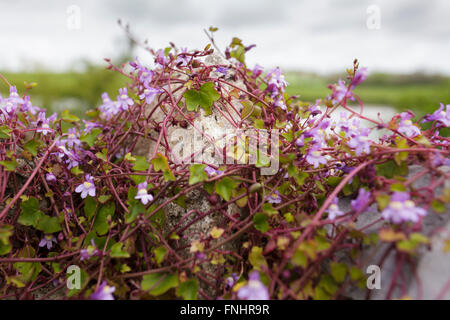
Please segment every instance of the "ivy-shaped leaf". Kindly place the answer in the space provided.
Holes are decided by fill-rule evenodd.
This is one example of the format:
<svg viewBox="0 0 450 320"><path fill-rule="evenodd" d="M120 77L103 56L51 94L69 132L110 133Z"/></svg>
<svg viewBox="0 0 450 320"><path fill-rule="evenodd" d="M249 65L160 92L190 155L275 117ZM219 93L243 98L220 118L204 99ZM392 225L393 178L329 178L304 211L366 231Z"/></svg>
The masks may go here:
<svg viewBox="0 0 450 320"><path fill-rule="evenodd" d="M197 298L198 287L198 283L196 279L190 279L180 284L178 288L177 289L177 295L181 297L185 300L196 300Z"/></svg>
<svg viewBox="0 0 450 320"><path fill-rule="evenodd" d="M199 106L203 108L207 115L211 114L211 108L212 104L220 98L220 94L214 88L214 83L208 82L202 85L199 90L192 89L185 92L183 96L184 96L186 102L186 106L188 111L193 111L197 112Z"/></svg>
<svg viewBox="0 0 450 320"><path fill-rule="evenodd" d="M144 275L141 284L141 289L144 291L150 290L149 293L154 296L158 296L163 294L169 290L169 289L174 288L178 286L178 274L160 273L154 273L152 274Z"/></svg>
<svg viewBox="0 0 450 320"><path fill-rule="evenodd" d="M206 172L205 171L206 165L204 164L194 164L190 166L189 171L190 169L189 185L192 185L197 183L200 182L208 180L208 176Z"/></svg>
<svg viewBox="0 0 450 320"><path fill-rule="evenodd" d="M216 186L215 187L217 194L219 194L225 201L229 201L231 197L232 193L233 190L237 187L238 183L228 177L225 177L220 180L216 182Z"/></svg>

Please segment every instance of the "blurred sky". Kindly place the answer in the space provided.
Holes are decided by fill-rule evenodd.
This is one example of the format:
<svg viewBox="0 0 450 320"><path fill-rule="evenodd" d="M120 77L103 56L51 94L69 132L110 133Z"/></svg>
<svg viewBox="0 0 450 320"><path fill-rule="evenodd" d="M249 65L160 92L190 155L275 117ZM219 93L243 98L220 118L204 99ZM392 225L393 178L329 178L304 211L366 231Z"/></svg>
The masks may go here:
<svg viewBox="0 0 450 320"><path fill-rule="evenodd" d="M450 74L450 0L319 0L309 1L281 0L273 1L251 0L154 0L150 1L138 0L78 0L46 0L34 1L14 0L0 0L0 70L25 71L38 66L58 71L73 67L74 61L85 59L102 65L104 57L115 57L124 47L124 33L117 23L117 19L130 23L131 31L140 39L147 39L153 48L166 47L170 40L180 47L202 48L209 42L202 30L212 25L220 28L215 37L218 44L223 49L235 35L239 37L247 44L257 44L256 48L248 53L247 60L251 68L256 62L268 67L279 66L283 68L323 73L340 72L351 65L354 58L358 58L363 66L368 66L370 71L407 72L421 71ZM67 9L74 4L80 9L80 29L68 28L76 13ZM138 52L141 58L146 61L144 52Z"/></svg>

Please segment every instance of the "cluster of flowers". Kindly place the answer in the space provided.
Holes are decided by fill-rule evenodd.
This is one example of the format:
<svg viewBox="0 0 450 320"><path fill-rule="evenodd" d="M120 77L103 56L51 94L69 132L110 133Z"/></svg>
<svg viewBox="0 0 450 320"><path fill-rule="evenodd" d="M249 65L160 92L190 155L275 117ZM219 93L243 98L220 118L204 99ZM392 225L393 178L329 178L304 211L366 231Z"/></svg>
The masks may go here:
<svg viewBox="0 0 450 320"><path fill-rule="evenodd" d="M26 149L23 132L32 131L32 141L40 140L35 154L46 161L33 168L26 188L10 187L6 180L10 175L1 170L0 203L5 200L4 193L12 198L0 214L1 222L17 223L5 215L16 202L46 196L52 200L52 206L44 213L58 216L47 216L47 224L39 224L39 215L35 220L19 217L18 222L39 231L38 257L68 254L73 262L85 264L87 270L98 270L98 265L107 266L104 259L128 259L127 263L115 262L98 277L94 271L90 276L98 282L96 288L89 291L91 299L112 300L121 290L116 290L119 281L104 281L117 278L133 269L144 271L150 267L159 267L163 263L204 282L195 263L219 263L222 252L208 253L209 240L226 235L233 240L232 230L241 230L243 226L234 214L213 237L202 236L192 251L194 266L181 270L180 258L176 253L180 248L179 235L169 234L167 239L153 232L158 228L152 218L166 203L157 207L154 198L170 196L173 201L193 187L210 193L211 203L224 207L242 198L234 198L244 188L246 195L244 205L250 213L251 236L240 254L251 257L245 263L246 277L236 275L237 269L230 266L218 286L224 290L223 298L266 299L289 295L289 282L309 274L305 269L313 267L316 254L311 252L303 265L287 264L288 254L280 255L275 249L292 253L299 248L298 238L307 244L322 235L318 226L350 221L386 195L389 200L380 211L383 219L400 227L404 224L421 222L432 199L426 200L417 190L389 191L376 183L375 164L403 162L407 165L425 159L434 167L448 165L448 139L439 135L439 131L450 123L449 105L441 105L437 111L423 118L423 122L433 122L433 129L423 132L410 111L397 115L390 124L377 123L373 129L362 126L364 117L347 106L347 101L359 100L354 90L367 76L367 70L355 65L348 82L339 79L338 83L330 86L331 95L312 104L300 103L286 94L287 83L279 67L266 71L258 64L251 70L241 63L207 66L198 61L203 57L211 54L211 50L188 52L186 48L178 52L172 48L155 52L155 67L151 70L137 59L129 63L130 72L114 67L131 78L132 86L121 88L115 102L104 92L97 116L90 121L68 118L72 127L63 133L57 114L46 117L46 111L32 105L29 96L20 96L13 85L8 98L0 98L0 131L8 142L1 145L0 156L4 167L6 159L20 156L14 143L20 140L22 150ZM174 98L166 89L169 81L179 73L189 77L176 79L182 89L195 90L205 83L212 83L220 101L230 101L231 94L222 88L231 69L242 71L233 73L234 77L240 76L253 85L234 96L251 102L264 110L263 122L267 129L273 129L276 122L282 128L281 155L285 161L272 179L259 178L257 166L244 166L240 179L234 179L238 164L217 168L211 164L204 167L204 173L197 176L198 185L190 186L186 169L178 167L161 155L162 162L146 162L138 167L132 153L137 140L151 130L159 134L158 143L166 139L166 121L159 123L148 121L146 128L140 126L142 109L157 102L164 107L168 120L172 120ZM349 213L340 209L338 193L347 187L353 198ZM376 141L369 138L371 130L390 129L390 134ZM121 250L127 239L139 239L138 249ZM76 255L72 255L72 238L89 238L79 243ZM256 117L249 117L241 125L254 126L260 119ZM345 109L335 121L330 116L339 106ZM113 217L105 203L121 211ZM321 223L310 224L305 220L317 216ZM403 182L390 177L382 182L391 184ZM394 158L399 147L406 157ZM26 214L44 214L37 207ZM199 113L191 112L185 121L190 121ZM20 257L20 250L14 250L8 255ZM45 187L39 187L41 177L45 177ZM330 237L324 240L330 243L339 239ZM272 279L266 280L268 274L282 278ZM57 227L48 223L54 217ZM253 94L255 87L263 96ZM302 230L302 236L294 235L297 230ZM274 268L266 274L263 268ZM255 262L264 260L256 269ZM136 283L132 281L128 285L135 288ZM429 145L423 148L423 138ZM329 183L336 177L339 183ZM134 134L134 141L126 140ZM28 207L21 205L22 213ZM259 247L267 243L264 251ZM210 101L206 97L201 103ZM182 100L176 107L183 106Z"/></svg>

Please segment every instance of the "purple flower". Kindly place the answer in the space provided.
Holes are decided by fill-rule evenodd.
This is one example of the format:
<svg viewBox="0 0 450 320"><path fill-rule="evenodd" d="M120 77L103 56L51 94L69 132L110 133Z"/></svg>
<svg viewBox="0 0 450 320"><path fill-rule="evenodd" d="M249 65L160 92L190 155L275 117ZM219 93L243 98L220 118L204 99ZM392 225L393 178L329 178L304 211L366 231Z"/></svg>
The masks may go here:
<svg viewBox="0 0 450 320"><path fill-rule="evenodd" d="M76 129L74 128L70 128L68 131L68 135L66 141L69 148L73 148L76 144L77 146L81 144L81 142L79 139L79 135Z"/></svg>
<svg viewBox="0 0 450 320"><path fill-rule="evenodd" d="M112 116L117 114L120 110L119 109L119 105L118 103L111 100L106 92L105 91L102 95L103 104L99 106L99 110L104 114L107 119L111 118Z"/></svg>
<svg viewBox="0 0 450 320"><path fill-rule="evenodd" d="M119 159L123 157L129 151L128 148L121 148L115 155L116 158Z"/></svg>
<svg viewBox="0 0 450 320"><path fill-rule="evenodd" d="M397 131L411 138L421 134L420 130L418 127L413 124L411 120L412 116L409 112L404 112L400 114L401 120Z"/></svg>
<svg viewBox="0 0 450 320"><path fill-rule="evenodd" d="M438 152L436 152L432 160L432 164L437 167L444 165L445 166L450 166L450 160L449 158L445 158Z"/></svg>
<svg viewBox="0 0 450 320"><path fill-rule="evenodd" d="M119 90L119 94L117 97L117 102L118 108L123 111L124 111L128 110L129 106L133 105L133 100L128 96L127 92L127 88L120 88Z"/></svg>
<svg viewBox="0 0 450 320"><path fill-rule="evenodd" d="M21 109L24 112L30 111L30 113L34 115L35 114L40 111L40 108L36 106L33 106L30 100L30 98L29 96L25 96L24 98L24 102Z"/></svg>
<svg viewBox="0 0 450 320"><path fill-rule="evenodd" d="M228 71L228 68L221 66L220 66L216 68L216 72L220 73L226 76Z"/></svg>
<svg viewBox="0 0 450 320"><path fill-rule="evenodd" d="M91 239L91 245L89 245L87 249L84 249L80 250L80 261L85 260L89 260L92 256L101 254L100 253L95 244L93 239Z"/></svg>
<svg viewBox="0 0 450 320"><path fill-rule="evenodd" d="M450 104L445 106L445 112L444 109L444 105L442 102L439 109L437 110L432 114L426 117L424 121L437 121L444 125L445 127L449 127L450 125Z"/></svg>
<svg viewBox="0 0 450 320"><path fill-rule="evenodd" d="M139 95L140 100L141 99L145 99L146 103L149 104L154 100L155 96L162 92L161 91L161 90L156 88L148 87L147 88L146 87L141 95Z"/></svg>
<svg viewBox="0 0 450 320"><path fill-rule="evenodd" d="M362 208L366 206L369 201L371 197L371 193L363 188L360 188L359 191L358 195L356 199L351 201L351 206L354 211L358 211L362 210Z"/></svg>
<svg viewBox="0 0 450 320"><path fill-rule="evenodd" d="M264 69L261 65L257 64L256 64L252 71L252 76L253 78L257 78L259 76L263 73Z"/></svg>
<svg viewBox="0 0 450 320"><path fill-rule="evenodd" d="M331 85L332 92L331 97L330 97L333 103L337 103L341 101L345 98L347 99L354 100L353 94L351 90L347 88L347 87L344 80L339 79L337 85Z"/></svg>
<svg viewBox="0 0 450 320"><path fill-rule="evenodd" d="M176 65L180 67L182 66L186 66L189 62L190 58L186 53L188 53L188 52L187 48L181 48L181 52L179 53L175 62Z"/></svg>
<svg viewBox="0 0 450 320"><path fill-rule="evenodd" d="M320 99L317 99L315 104L308 108L308 112L309 110L311 114L313 116L315 116L322 113L321 109L319 105Z"/></svg>
<svg viewBox="0 0 450 320"><path fill-rule="evenodd" d="M213 177L219 175L220 175L224 172L220 170L217 170L209 166L208 166L204 169L205 171L208 175L208 176Z"/></svg>
<svg viewBox="0 0 450 320"><path fill-rule="evenodd" d="M267 200L269 203L273 203L276 204L281 203L282 200L280 195L278 191L276 190L268 196Z"/></svg>
<svg viewBox="0 0 450 320"><path fill-rule="evenodd" d="M371 141L370 140L367 136L361 135L357 135L353 137L352 137L348 143L348 147L355 149L355 153L359 156L363 153L367 153L366 154L370 153L370 145Z"/></svg>
<svg viewBox="0 0 450 320"><path fill-rule="evenodd" d="M51 182L57 181L56 180L56 178L54 174L52 173L47 173L46 176L46 181Z"/></svg>
<svg viewBox="0 0 450 320"><path fill-rule="evenodd" d="M45 112L39 112L38 117L38 119L35 123L39 128L35 131L43 133L43 135L45 135L53 130L51 129L50 128L49 123L49 119L46 119L45 114Z"/></svg>
<svg viewBox="0 0 450 320"><path fill-rule="evenodd" d="M303 147L305 143L304 139L305 139L304 135L302 134L296 141L296 145L299 147Z"/></svg>
<svg viewBox="0 0 450 320"><path fill-rule="evenodd" d="M148 86L151 81L152 81L153 75L153 71L147 68L141 64L137 56L135 62L130 62L130 65L134 68L137 73L138 78L139 82L143 84L144 86Z"/></svg>
<svg viewBox="0 0 450 320"><path fill-rule="evenodd" d="M155 61L157 65L158 65L162 67L166 66L168 64L168 60L165 55L164 50L160 49L157 52Z"/></svg>
<svg viewBox="0 0 450 320"><path fill-rule="evenodd" d="M98 123L84 120L82 120L85 126L85 128L83 130L84 133L89 133L95 128L100 127L102 126Z"/></svg>
<svg viewBox="0 0 450 320"><path fill-rule="evenodd" d="M135 199L139 200L145 205L149 202L153 201L153 196L147 192L147 182L143 182L138 185L138 191L136 197L135 195Z"/></svg>
<svg viewBox="0 0 450 320"><path fill-rule="evenodd" d="M225 288L228 290L232 288L238 279L239 278L237 274L236 273L232 273L232 275L226 278L225 281Z"/></svg>
<svg viewBox="0 0 450 320"><path fill-rule="evenodd" d="M247 284L239 289L237 295L239 299L246 300L269 300L269 293L267 289L264 285L260 280L259 272L254 271L249 275L249 279Z"/></svg>
<svg viewBox="0 0 450 320"><path fill-rule="evenodd" d="M96 191L93 179L91 175L87 174L85 177L85 181L81 184L75 189L75 192L80 193L81 193L81 198L86 198L88 194L92 197L94 197L96 193Z"/></svg>
<svg viewBox="0 0 450 320"><path fill-rule="evenodd" d="M352 83L352 87L354 87L361 83L362 82L367 78L367 68L361 68L357 70L353 78Z"/></svg>
<svg viewBox="0 0 450 320"><path fill-rule="evenodd" d="M114 298L112 294L115 290L115 287L113 286L108 286L106 281L103 281L101 285L99 287L90 297L91 300L114 300Z"/></svg>
<svg viewBox="0 0 450 320"><path fill-rule="evenodd" d="M272 98L273 98L279 94L284 92L285 88L288 84L285 80L283 74L282 76L281 70L278 66L277 68L270 70L267 74L265 78L268 82L266 90L270 93Z"/></svg>
<svg viewBox="0 0 450 320"><path fill-rule="evenodd" d="M39 247L43 247L46 246L49 251L53 246L53 242L54 243L56 244L57 242L56 238L52 235L45 235L41 240L39 244Z"/></svg>
<svg viewBox="0 0 450 320"><path fill-rule="evenodd" d="M416 207L414 202L410 198L409 193L405 192L395 192L391 197L391 201L387 207L383 210L382 215L383 218L397 224L403 222L411 221L412 222L417 222L420 216L426 216L426 211L422 208Z"/></svg>
<svg viewBox="0 0 450 320"><path fill-rule="evenodd" d="M329 219L334 220L336 217L344 215L344 212L339 209L338 204L338 199L336 198L335 197L327 210Z"/></svg>
<svg viewBox="0 0 450 320"><path fill-rule="evenodd" d="M321 151L317 149L311 149L308 153L306 157L306 161L314 166L314 168L318 168L320 164L324 164L324 166L327 162L326 158L322 155Z"/></svg>

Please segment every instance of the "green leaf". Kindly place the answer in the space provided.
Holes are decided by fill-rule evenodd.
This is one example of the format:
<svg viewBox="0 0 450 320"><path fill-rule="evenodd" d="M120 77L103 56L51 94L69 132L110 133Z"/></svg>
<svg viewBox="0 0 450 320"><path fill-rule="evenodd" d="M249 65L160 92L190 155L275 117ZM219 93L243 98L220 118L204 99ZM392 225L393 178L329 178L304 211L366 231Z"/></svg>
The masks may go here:
<svg viewBox="0 0 450 320"><path fill-rule="evenodd" d="M136 160L133 165L132 170L137 171L144 171L148 169L149 168L149 164L145 156L135 156Z"/></svg>
<svg viewBox="0 0 450 320"><path fill-rule="evenodd" d="M267 266L267 263L263 255L263 250L262 248L257 246L253 246L251 251L249 255L249 260L251 264L255 269L260 270L261 270L261 266Z"/></svg>
<svg viewBox="0 0 450 320"><path fill-rule="evenodd" d="M337 281L335 282L341 283L344 281L347 273L347 266L345 263L341 263L331 262L330 266L331 270L331 273L332 277Z"/></svg>
<svg viewBox="0 0 450 320"><path fill-rule="evenodd" d="M12 236L14 227L10 225L3 225L1 226L0 227L0 256L6 254L10 252L12 247L9 238Z"/></svg>
<svg viewBox="0 0 450 320"><path fill-rule="evenodd" d="M154 252L157 264L160 265L164 259L167 252L167 248L163 246L161 246L157 248L154 250Z"/></svg>
<svg viewBox="0 0 450 320"><path fill-rule="evenodd" d="M180 284L178 288L177 289L177 295L181 297L185 300L197 300L198 284L197 280L195 279L190 279Z"/></svg>
<svg viewBox="0 0 450 320"><path fill-rule="evenodd" d="M434 199L431 203L431 205L432 209L438 213L444 213L446 211L446 207L444 203L441 201L437 199Z"/></svg>
<svg viewBox="0 0 450 320"><path fill-rule="evenodd" d="M82 142L86 142L89 146L89 147L93 147L95 143L95 141L97 137L102 131L102 130L98 128L94 128L90 133L83 134L80 138L80 139Z"/></svg>
<svg viewBox="0 0 450 320"><path fill-rule="evenodd" d="M189 171L190 169L189 185L192 185L197 183L200 182L208 180L208 176L206 172L205 171L206 165L204 164L194 164L190 166Z"/></svg>
<svg viewBox="0 0 450 320"><path fill-rule="evenodd" d="M253 222L256 229L263 233L267 232L267 231L269 227L267 219L268 219L266 214L264 213L258 213L253 216Z"/></svg>
<svg viewBox="0 0 450 320"><path fill-rule="evenodd" d="M203 108L207 115L211 114L211 107L215 101L216 101L220 98L220 94L214 89L214 83L208 82L202 85L199 90L192 89L185 92L183 96L184 96L186 102L186 106L188 111L193 111L197 112L199 106Z"/></svg>
<svg viewBox="0 0 450 320"><path fill-rule="evenodd" d="M76 122L80 120L78 117L69 113L69 110L64 110L61 114L62 121L63 120L67 122Z"/></svg>
<svg viewBox="0 0 450 320"><path fill-rule="evenodd" d="M237 187L238 183L228 177L225 177L220 180L216 182L216 187L215 187L217 194L219 194L225 201L229 201L231 197L232 191Z"/></svg>
<svg viewBox="0 0 450 320"><path fill-rule="evenodd" d="M111 249L110 256L113 258L129 258L130 256L131 255L127 252L122 250L123 244L124 243L119 242L115 244L111 247Z"/></svg>
<svg viewBox="0 0 450 320"><path fill-rule="evenodd" d="M85 199L84 206L84 212L89 221L90 221L95 214L97 207L97 201L93 198L89 196Z"/></svg>
<svg viewBox="0 0 450 320"><path fill-rule="evenodd" d="M107 204L102 206L97 214L95 218L94 224L93 226L99 235L104 235L108 232L109 228L108 217L112 217L114 215L115 211L115 203L111 202Z"/></svg>
<svg viewBox="0 0 450 320"><path fill-rule="evenodd" d="M405 161L400 166L396 164L394 160L390 160L386 162L381 164L376 165L376 174L379 176L384 176L388 178L392 178L395 176L405 176L408 172L408 167Z"/></svg>
<svg viewBox="0 0 450 320"><path fill-rule="evenodd" d="M4 166L6 171L15 171L15 170L18 165L16 159L11 159L13 160L6 160L0 161L0 165Z"/></svg>
<svg viewBox="0 0 450 320"><path fill-rule="evenodd" d="M11 129L5 125L0 127L0 139L6 139L10 138L11 135L10 134L12 131L12 129Z"/></svg>
<svg viewBox="0 0 450 320"><path fill-rule="evenodd" d="M37 154L37 150L39 145L39 143L33 139L25 143L24 148L26 150L32 154L34 156L38 155Z"/></svg>
<svg viewBox="0 0 450 320"><path fill-rule="evenodd" d="M57 217L51 217L47 215L43 215L39 220L36 227L37 229L42 231L48 234L54 233L62 230L62 229Z"/></svg>
<svg viewBox="0 0 450 320"><path fill-rule="evenodd" d="M303 267L304 269L307 265L307 257L304 251L297 249L292 257L292 259L291 260L294 265Z"/></svg>
<svg viewBox="0 0 450 320"><path fill-rule="evenodd" d="M158 296L163 294L172 288L178 286L178 274L158 273L154 273L152 274L144 275L141 284L141 288L144 292L150 290L149 293L154 296Z"/></svg>
<svg viewBox="0 0 450 320"><path fill-rule="evenodd" d="M129 212L125 217L125 222L128 224L133 222L140 213L145 213L146 211L146 209L144 205L140 202L135 202L130 206L129 211Z"/></svg>
<svg viewBox="0 0 450 320"><path fill-rule="evenodd" d="M20 204L21 210L18 220L19 223L26 226L36 226L39 220L43 215L43 212L39 210L39 204L37 199L31 196L28 200L24 201Z"/></svg>

